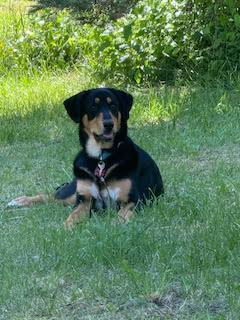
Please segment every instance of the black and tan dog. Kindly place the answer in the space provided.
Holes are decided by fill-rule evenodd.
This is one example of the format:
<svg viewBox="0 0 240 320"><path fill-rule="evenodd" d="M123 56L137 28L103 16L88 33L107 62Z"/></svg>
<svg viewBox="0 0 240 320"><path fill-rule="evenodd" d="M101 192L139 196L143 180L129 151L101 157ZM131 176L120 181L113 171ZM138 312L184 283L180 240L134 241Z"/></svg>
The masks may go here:
<svg viewBox="0 0 240 320"><path fill-rule="evenodd" d="M131 95L122 91L110 88L100 88L81 92L64 101L64 104L68 114L72 120L79 124L79 136L82 149L76 157L74 163L74 180L70 183L64 185L56 191L54 198L61 201L66 204L74 204L75 208L65 222L65 227L70 228L75 224L90 214L91 210L105 209L110 206L118 209L118 217L123 221L128 221L133 214L133 210L139 203L144 203L148 200L163 194L163 185L161 176L158 167L149 155L134 143L127 135L127 122L133 99ZM41 194L33 197L24 196L11 201L10 205L23 206L29 206L33 204L46 201L49 197Z"/></svg>

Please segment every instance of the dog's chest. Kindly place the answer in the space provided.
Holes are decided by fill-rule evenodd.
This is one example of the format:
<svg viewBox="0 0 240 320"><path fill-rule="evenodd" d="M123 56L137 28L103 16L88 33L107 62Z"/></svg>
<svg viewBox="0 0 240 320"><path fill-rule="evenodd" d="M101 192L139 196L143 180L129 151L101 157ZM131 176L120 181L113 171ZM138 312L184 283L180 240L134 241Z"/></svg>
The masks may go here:
<svg viewBox="0 0 240 320"><path fill-rule="evenodd" d="M99 189L97 198L96 196L95 199L95 203L96 209L102 209L109 208L116 209L118 205L117 202L119 200L119 196L121 191L120 187L115 187L107 186L107 185L100 189Z"/></svg>

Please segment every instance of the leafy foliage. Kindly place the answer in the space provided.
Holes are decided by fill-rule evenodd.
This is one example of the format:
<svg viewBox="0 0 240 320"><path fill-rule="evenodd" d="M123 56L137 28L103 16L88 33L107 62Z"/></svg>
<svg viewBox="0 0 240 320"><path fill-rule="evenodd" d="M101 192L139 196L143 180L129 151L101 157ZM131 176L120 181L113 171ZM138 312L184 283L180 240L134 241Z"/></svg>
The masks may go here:
<svg viewBox="0 0 240 320"><path fill-rule="evenodd" d="M121 16L130 5L129 0L122 0L118 3L114 0L99 1L91 10L74 13L66 9L59 11L48 9L38 11L27 16L23 15L15 19L7 36L0 35L0 56L2 72L9 69L16 70L34 70L68 68L76 64L87 66L92 75L100 79L111 79L137 83L156 82L176 79L176 77L196 77L200 74L208 73L214 76L239 69L240 13L240 5L232 0L209 1L205 0L160 0L144 0L131 2L136 4L127 15ZM117 15L122 17L116 19ZM115 14L115 19L111 19Z"/></svg>
<svg viewBox="0 0 240 320"><path fill-rule="evenodd" d="M125 13L129 11L130 8L136 4L140 0L79 0L67 0L69 1L63 0L37 0L37 4L33 7L36 9L49 7L66 8L71 8L75 10L82 11L89 11L97 9L98 13L99 11L107 13L111 18L116 18L121 16Z"/></svg>
<svg viewBox="0 0 240 320"><path fill-rule="evenodd" d="M220 0L216 1L200 0L192 0L188 2L188 7L187 7L191 21L192 30L191 34L194 51L193 50L194 61L199 61L202 71L207 71L214 75L219 74L220 71L239 70L239 63L240 49L239 45L240 37L240 2L232 0Z"/></svg>
<svg viewBox="0 0 240 320"><path fill-rule="evenodd" d="M93 45L94 55L99 57L100 63L91 57L89 62L93 67L103 78L109 75L117 78L121 77L138 83L172 79L184 75L197 77L200 73L209 73L213 75L239 68L239 52L240 5L231 0L212 1L198 0L183 1L157 0L143 0L138 3L129 15L120 19L116 22L106 26L103 32L99 33L99 30L95 30L95 37L91 38Z"/></svg>
<svg viewBox="0 0 240 320"><path fill-rule="evenodd" d="M155 81L160 79L165 80L173 77L175 70L186 63L187 53L185 49L188 45L189 40L188 36L183 37L186 30L184 8L183 4L179 2L165 1L160 1L148 0L140 2L129 15L120 19L115 23L110 24L101 32L96 27L90 41L92 45L91 52L95 51L93 55L99 57L98 61L92 57L89 60L89 64L98 72L100 76L104 77L108 74L117 78L124 77L139 83L143 81Z"/></svg>
<svg viewBox="0 0 240 320"><path fill-rule="evenodd" d="M43 13L39 12L33 15L29 15L28 19L21 18L22 27L20 32L17 31L9 38L4 39L0 48L0 54L3 58L3 63L6 68L13 68L14 70L48 68L61 68L73 65L79 57L81 52L78 37L78 23L72 19L70 13L64 10L60 12L45 10Z"/></svg>

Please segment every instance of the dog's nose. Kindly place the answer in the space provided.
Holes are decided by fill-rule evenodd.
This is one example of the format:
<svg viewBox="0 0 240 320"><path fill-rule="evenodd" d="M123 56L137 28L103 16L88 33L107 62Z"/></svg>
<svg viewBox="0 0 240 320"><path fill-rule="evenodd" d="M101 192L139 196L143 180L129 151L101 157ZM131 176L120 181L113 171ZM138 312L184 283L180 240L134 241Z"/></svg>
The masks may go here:
<svg viewBox="0 0 240 320"><path fill-rule="evenodd" d="M113 128L114 124L112 120L104 120L103 123L104 129L107 131L111 131Z"/></svg>

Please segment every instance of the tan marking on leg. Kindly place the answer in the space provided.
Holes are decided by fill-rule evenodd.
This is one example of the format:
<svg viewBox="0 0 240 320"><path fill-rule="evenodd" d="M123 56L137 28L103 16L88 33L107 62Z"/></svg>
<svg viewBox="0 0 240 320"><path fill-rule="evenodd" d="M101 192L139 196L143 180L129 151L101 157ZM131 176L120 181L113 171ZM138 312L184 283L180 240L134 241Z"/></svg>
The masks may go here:
<svg viewBox="0 0 240 320"><path fill-rule="evenodd" d="M68 205L74 205L76 202L76 193L71 196L65 199L56 199L60 202L64 204L63 205L67 206Z"/></svg>
<svg viewBox="0 0 240 320"><path fill-rule="evenodd" d="M77 193L80 195L84 196L84 200L77 206L64 223L65 229L72 229L73 225L77 223L81 222L86 219L90 212L92 199L93 198L97 199L99 197L99 193L98 188L91 180L79 180L81 179L77 180Z"/></svg>
<svg viewBox="0 0 240 320"><path fill-rule="evenodd" d="M30 207L35 204L39 203L43 203L53 199L53 197L45 194L38 194L40 195L32 196L22 196L12 200L12 201L7 204L7 207Z"/></svg>
<svg viewBox="0 0 240 320"><path fill-rule="evenodd" d="M94 183L90 180L77 180L77 193L80 195L82 195L88 199L92 198L92 197L96 199L99 198L99 190L96 184Z"/></svg>
<svg viewBox="0 0 240 320"><path fill-rule="evenodd" d="M129 198L129 194L132 186L131 180L129 179L124 179L120 180L115 180L111 181L107 184L107 188L110 190L118 190L118 193L117 200L124 203L127 203Z"/></svg>
<svg viewBox="0 0 240 320"><path fill-rule="evenodd" d="M50 195L42 194L38 194L40 195L32 196L22 196L12 200L12 201L7 204L7 207L30 207L36 204L40 203L44 203L52 201L55 201L63 204L64 205L74 205L76 202L76 194L74 194L71 196L65 199L56 199L54 196Z"/></svg>
<svg viewBox="0 0 240 320"><path fill-rule="evenodd" d="M134 203L129 203L127 204L122 206L118 213L119 222L122 223L128 223L133 216L134 216L134 212L132 210L134 207L135 206Z"/></svg>
<svg viewBox="0 0 240 320"><path fill-rule="evenodd" d="M82 222L89 216L91 205L91 200L87 200L79 204L69 216L65 222L64 225L65 229L71 230L74 226L76 224Z"/></svg>

